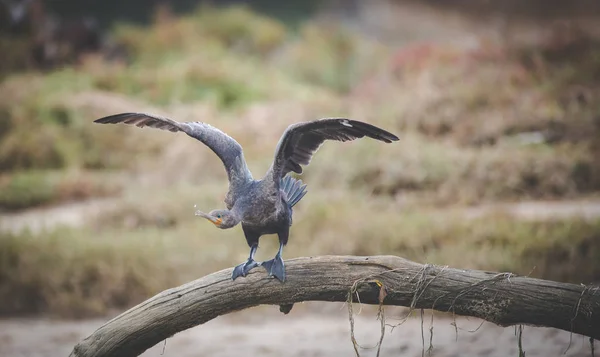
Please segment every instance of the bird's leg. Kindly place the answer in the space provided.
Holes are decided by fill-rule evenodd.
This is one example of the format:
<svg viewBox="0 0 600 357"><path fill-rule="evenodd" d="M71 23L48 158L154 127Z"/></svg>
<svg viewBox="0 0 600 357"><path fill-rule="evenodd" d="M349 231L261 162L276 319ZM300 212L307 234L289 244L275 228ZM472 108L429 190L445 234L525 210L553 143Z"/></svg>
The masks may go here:
<svg viewBox="0 0 600 357"><path fill-rule="evenodd" d="M278 251L274 259L267 261L263 262L262 264L265 268L269 274L269 276L272 276L283 282L285 281L285 266L282 257L281 257L284 245L281 241L280 246Z"/></svg>
<svg viewBox="0 0 600 357"><path fill-rule="evenodd" d="M248 260L244 263L237 265L233 270L232 276L232 280L234 280L240 276L245 277L250 270L260 265L261 264L254 260L254 256L258 247L258 243L254 243L251 247L249 256Z"/></svg>

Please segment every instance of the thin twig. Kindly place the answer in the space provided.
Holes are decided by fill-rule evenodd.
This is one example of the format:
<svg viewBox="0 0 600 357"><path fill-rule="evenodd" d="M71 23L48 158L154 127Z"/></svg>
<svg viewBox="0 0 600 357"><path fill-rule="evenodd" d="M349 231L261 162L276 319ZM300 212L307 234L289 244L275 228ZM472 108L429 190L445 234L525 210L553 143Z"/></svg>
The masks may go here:
<svg viewBox="0 0 600 357"><path fill-rule="evenodd" d="M383 300L380 301L378 313L377 317L380 321L381 331L379 340L374 347L366 347L361 345L356 341L354 330L355 323L354 323L353 300L353 295L356 294L357 299L360 304L360 296L358 292L358 285L362 282L368 282L363 279L359 279L354 282L348 294L347 302L351 334L351 340L357 357L360 357L359 348L364 349L372 349L377 348L377 352L376 355L379 356L380 354L382 343L385 336L385 312L383 304ZM381 289L385 289L384 285L378 280L374 281Z"/></svg>
<svg viewBox="0 0 600 357"><path fill-rule="evenodd" d="M167 342L167 338L166 340L165 338L163 346L161 353L161 356L164 355L166 347Z"/></svg>
<svg viewBox="0 0 600 357"><path fill-rule="evenodd" d="M425 355L425 347L424 328L424 309L420 309L421 325L421 329L422 347L422 357L426 356Z"/></svg>
<svg viewBox="0 0 600 357"><path fill-rule="evenodd" d="M429 331L430 331L430 335L429 346L427 352L428 352L428 356L431 356L431 354L433 350L433 332L434 314L435 313L431 312L431 319Z"/></svg>
<svg viewBox="0 0 600 357"><path fill-rule="evenodd" d="M456 320L456 315L454 309L452 313L453 315L453 325L455 329L455 342L459 341L458 340L458 328Z"/></svg>
<svg viewBox="0 0 600 357"><path fill-rule="evenodd" d="M570 323L571 327L570 335L569 339L569 343L566 349L562 354L566 354L572 345L573 329L574 320L575 320L578 314L581 302L586 291L589 287L584 285L584 287L579 298L575 307L575 311L574 315L571 319Z"/></svg>
<svg viewBox="0 0 600 357"><path fill-rule="evenodd" d="M379 306L378 317L380 321L380 329L381 327L380 334L380 338L377 344L377 350L376 357L379 357L383 341L385 334L385 325L386 327L385 320L385 312L384 307L382 301Z"/></svg>
<svg viewBox="0 0 600 357"><path fill-rule="evenodd" d="M522 341L523 325L519 325L518 328L518 343L519 357L525 357L525 353L522 346Z"/></svg>
<svg viewBox="0 0 600 357"><path fill-rule="evenodd" d="M353 346L355 352L357 357L360 357L360 353L359 353L357 341L356 342L354 331L354 319L353 315L352 298L353 292L349 292L348 297L348 304L347 302L348 307L349 319L350 325L351 339Z"/></svg>

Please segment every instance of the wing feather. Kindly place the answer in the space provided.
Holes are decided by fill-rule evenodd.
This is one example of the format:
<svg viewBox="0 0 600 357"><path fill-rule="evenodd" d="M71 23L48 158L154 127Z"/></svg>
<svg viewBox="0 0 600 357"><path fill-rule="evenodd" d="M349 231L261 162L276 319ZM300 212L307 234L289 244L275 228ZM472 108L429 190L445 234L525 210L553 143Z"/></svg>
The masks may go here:
<svg viewBox="0 0 600 357"><path fill-rule="evenodd" d="M397 136L387 131L367 123L343 118L330 118L295 124L289 126L282 136L277 146L274 162L269 172L276 183L288 173L291 172L302 173L302 165L308 165L316 152L326 140L331 140L344 142L366 137L389 143L399 140Z"/></svg>
<svg viewBox="0 0 600 357"><path fill-rule="evenodd" d="M135 125L138 127L148 127L175 132L181 131L205 144L220 158L224 165L231 185L235 185L252 179L252 176L243 157L243 150L240 144L231 137L220 130L208 124L200 122L178 122L169 118L143 113L122 113L101 118L93 121L102 124L114 124L121 123Z"/></svg>

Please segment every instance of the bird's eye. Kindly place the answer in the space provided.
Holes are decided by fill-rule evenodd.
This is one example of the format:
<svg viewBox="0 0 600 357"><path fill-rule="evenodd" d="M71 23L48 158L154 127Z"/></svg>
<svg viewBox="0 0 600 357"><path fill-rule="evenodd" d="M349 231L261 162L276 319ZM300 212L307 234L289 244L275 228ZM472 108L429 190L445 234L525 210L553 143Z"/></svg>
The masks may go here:
<svg viewBox="0 0 600 357"><path fill-rule="evenodd" d="M217 218L221 218L221 214L217 214Z"/></svg>

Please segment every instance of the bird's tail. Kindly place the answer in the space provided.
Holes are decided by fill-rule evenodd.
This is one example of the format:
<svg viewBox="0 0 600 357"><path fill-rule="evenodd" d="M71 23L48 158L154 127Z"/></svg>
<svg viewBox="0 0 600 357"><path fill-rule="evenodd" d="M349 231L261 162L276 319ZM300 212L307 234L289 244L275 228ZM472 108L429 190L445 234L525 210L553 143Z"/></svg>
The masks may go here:
<svg viewBox="0 0 600 357"><path fill-rule="evenodd" d="M280 184L281 189L285 192L287 199L288 204L292 207L302 199L307 192L305 183L304 186L302 181L294 178L287 174L281 181L281 186Z"/></svg>

